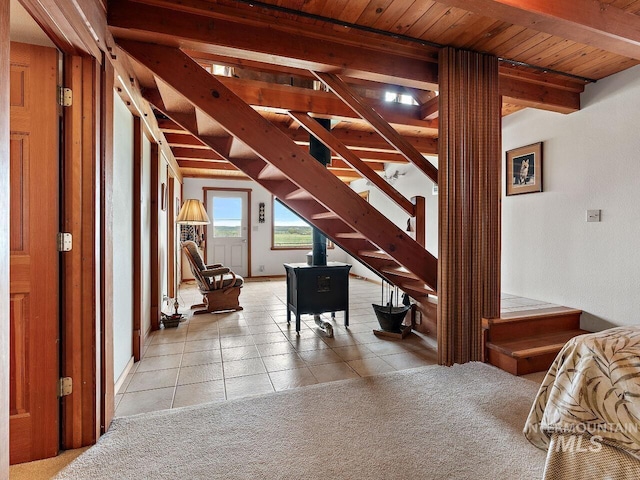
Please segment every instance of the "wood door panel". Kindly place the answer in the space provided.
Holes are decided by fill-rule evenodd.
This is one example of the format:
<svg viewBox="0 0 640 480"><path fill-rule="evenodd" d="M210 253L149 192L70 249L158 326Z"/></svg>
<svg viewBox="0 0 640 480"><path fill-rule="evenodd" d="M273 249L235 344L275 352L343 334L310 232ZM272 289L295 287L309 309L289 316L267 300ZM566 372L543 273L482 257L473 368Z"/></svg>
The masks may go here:
<svg viewBox="0 0 640 480"><path fill-rule="evenodd" d="M10 170L10 394L10 462L14 464L54 456L59 452L59 400L57 396L57 383L59 376L59 255L57 251L56 236L59 226L59 164L58 131L59 121L56 101L57 83L57 51L51 48L11 43Z"/></svg>
<svg viewBox="0 0 640 480"><path fill-rule="evenodd" d="M10 209L12 215L16 215L20 218L28 218L29 198L29 152L29 135L25 134L11 134L10 139ZM15 223L11 225L10 234L10 249L12 253L28 253L28 248L29 226L28 222Z"/></svg>
<svg viewBox="0 0 640 480"><path fill-rule="evenodd" d="M30 382L29 375L29 339L28 332L30 328L29 294L10 294L10 341L11 357L10 361L11 365L10 382L10 415L13 416L29 414L29 390L28 386Z"/></svg>

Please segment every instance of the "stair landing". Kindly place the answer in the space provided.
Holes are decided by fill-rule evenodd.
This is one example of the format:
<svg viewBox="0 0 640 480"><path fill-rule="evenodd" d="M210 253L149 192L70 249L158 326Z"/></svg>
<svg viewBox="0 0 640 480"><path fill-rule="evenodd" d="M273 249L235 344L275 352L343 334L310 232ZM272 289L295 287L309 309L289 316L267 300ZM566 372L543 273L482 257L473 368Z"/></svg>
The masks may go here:
<svg viewBox="0 0 640 480"><path fill-rule="evenodd" d="M580 320L581 310L503 293L501 303L501 317L496 319L483 319L485 346L485 361L515 375L522 375L547 370L566 342L574 337L588 332L580 328Z"/></svg>

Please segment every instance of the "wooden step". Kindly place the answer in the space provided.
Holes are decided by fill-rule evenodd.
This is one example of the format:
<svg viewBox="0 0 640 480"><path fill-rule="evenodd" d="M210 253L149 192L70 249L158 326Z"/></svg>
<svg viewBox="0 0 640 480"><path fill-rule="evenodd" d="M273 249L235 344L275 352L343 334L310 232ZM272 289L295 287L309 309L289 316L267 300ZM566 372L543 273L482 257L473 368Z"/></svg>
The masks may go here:
<svg viewBox="0 0 640 480"><path fill-rule="evenodd" d="M551 306L553 307L529 310L521 310L503 313L499 319L483 319L483 328L488 331L488 341L497 342L512 340L545 334L580 329L580 322L581 310L560 306Z"/></svg>
<svg viewBox="0 0 640 480"><path fill-rule="evenodd" d="M313 199L312 195L310 193L303 189L298 189L286 195L286 199L289 200L295 199L298 200L302 200Z"/></svg>
<svg viewBox="0 0 640 480"><path fill-rule="evenodd" d="M277 168L270 164L267 164L260 172L258 176L259 179L270 180L283 180L287 177Z"/></svg>
<svg viewBox="0 0 640 480"><path fill-rule="evenodd" d="M341 232L343 233L338 233L335 235L337 238L346 239L357 239L366 240L365 236L358 232Z"/></svg>
<svg viewBox="0 0 640 480"><path fill-rule="evenodd" d="M362 257L370 258L374 258L386 260L393 260L393 258L385 252L381 250L372 250L368 251L364 250L366 251L361 251L357 253Z"/></svg>
<svg viewBox="0 0 640 480"><path fill-rule="evenodd" d="M406 278L413 280L419 280L419 278L414 274L410 272L404 267L396 267L394 268L381 268L381 272L392 276Z"/></svg>
<svg viewBox="0 0 640 480"><path fill-rule="evenodd" d="M319 213L312 215L312 219L316 220L329 219L337 219L339 218L334 212L328 211L327 212Z"/></svg>
<svg viewBox="0 0 640 480"><path fill-rule="evenodd" d="M489 340L486 344L488 361L493 365L515 375L520 375L547 370L567 341L576 336L588 333L587 331L579 329L562 331L529 336L515 340L501 341L494 342Z"/></svg>
<svg viewBox="0 0 640 480"><path fill-rule="evenodd" d="M399 289L400 288L412 297L415 298L418 296L422 296L429 295L437 296L437 292L425 284L418 283L414 282L404 282L399 285Z"/></svg>

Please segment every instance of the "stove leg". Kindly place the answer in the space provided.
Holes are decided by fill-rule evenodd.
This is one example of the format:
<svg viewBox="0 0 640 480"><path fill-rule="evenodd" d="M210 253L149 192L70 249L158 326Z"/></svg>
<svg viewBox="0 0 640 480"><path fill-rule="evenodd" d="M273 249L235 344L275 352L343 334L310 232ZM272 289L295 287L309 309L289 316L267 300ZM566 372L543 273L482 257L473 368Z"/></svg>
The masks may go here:
<svg viewBox="0 0 640 480"><path fill-rule="evenodd" d="M320 319L320 315L315 314L314 316L314 320L316 324L328 338L333 338L333 325Z"/></svg>

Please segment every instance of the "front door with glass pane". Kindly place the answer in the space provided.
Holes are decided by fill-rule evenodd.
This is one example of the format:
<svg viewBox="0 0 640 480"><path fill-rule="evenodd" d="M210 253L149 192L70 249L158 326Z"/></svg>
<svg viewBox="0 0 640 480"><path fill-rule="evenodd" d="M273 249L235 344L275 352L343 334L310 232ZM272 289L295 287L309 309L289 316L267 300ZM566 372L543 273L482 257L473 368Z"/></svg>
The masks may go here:
<svg viewBox="0 0 640 480"><path fill-rule="evenodd" d="M242 191L207 190L206 208L211 218L211 224L207 228L207 264L220 263L228 267L239 275L248 276L248 192Z"/></svg>

